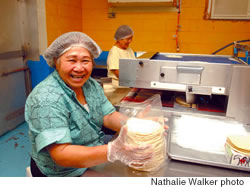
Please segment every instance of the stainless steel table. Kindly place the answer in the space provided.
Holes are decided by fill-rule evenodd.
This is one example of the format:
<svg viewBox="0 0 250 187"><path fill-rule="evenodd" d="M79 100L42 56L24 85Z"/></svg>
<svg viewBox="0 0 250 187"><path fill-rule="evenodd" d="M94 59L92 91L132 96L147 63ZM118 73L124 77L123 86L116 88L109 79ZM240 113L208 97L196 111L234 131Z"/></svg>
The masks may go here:
<svg viewBox="0 0 250 187"><path fill-rule="evenodd" d="M89 177L93 176L104 177L250 177L250 172L236 170L216 167L199 164L195 164L187 162L172 160L167 158L163 166L156 172L146 172L136 171L126 166L119 162L109 163L102 164L91 168L83 175Z"/></svg>

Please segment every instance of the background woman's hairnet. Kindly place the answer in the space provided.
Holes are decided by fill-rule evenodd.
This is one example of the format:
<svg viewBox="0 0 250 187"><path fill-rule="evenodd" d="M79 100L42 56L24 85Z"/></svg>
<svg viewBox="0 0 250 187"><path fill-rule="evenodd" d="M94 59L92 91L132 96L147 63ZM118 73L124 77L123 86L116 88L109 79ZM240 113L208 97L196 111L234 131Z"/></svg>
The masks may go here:
<svg viewBox="0 0 250 187"><path fill-rule="evenodd" d="M52 44L45 50L44 55L43 55L47 62L50 67L55 67L54 57L55 58L57 59L59 57L69 49L74 46L80 46L85 48L91 53L94 58L97 58L100 54L102 51L95 41L85 34L81 32L69 32L60 36L52 42Z"/></svg>
<svg viewBox="0 0 250 187"><path fill-rule="evenodd" d="M121 25L116 31L114 36L115 40L120 40L132 35L134 35L134 33L132 29L132 28L127 25Z"/></svg>

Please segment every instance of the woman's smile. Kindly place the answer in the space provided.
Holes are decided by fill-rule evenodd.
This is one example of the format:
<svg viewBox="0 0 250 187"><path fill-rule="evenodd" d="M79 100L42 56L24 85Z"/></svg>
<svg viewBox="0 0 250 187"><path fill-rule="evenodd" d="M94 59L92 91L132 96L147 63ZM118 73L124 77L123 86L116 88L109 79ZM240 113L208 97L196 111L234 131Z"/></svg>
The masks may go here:
<svg viewBox="0 0 250 187"><path fill-rule="evenodd" d="M72 47L72 48L61 56L58 63L56 64L56 68L60 76L65 83L73 90L80 89L89 78L92 72L93 65L93 61L91 56L88 50L82 47Z"/></svg>

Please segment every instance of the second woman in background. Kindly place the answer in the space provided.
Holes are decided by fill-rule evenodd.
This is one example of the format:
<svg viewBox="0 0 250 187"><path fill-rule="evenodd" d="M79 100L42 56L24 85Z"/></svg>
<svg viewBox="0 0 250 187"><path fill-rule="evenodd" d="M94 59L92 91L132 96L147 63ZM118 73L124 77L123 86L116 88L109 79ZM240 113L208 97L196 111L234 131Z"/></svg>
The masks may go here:
<svg viewBox="0 0 250 187"><path fill-rule="evenodd" d="M108 69L108 77L112 78L112 88L106 89L106 95L113 105L120 101L129 91L130 89L128 88L119 86L119 60L123 58L124 59L136 59L134 51L129 47L129 46L132 41L134 33L131 27L127 25L122 25L120 26L119 26L115 33L114 38L116 41L112 48L110 49L107 61ZM117 97L120 96L119 98Z"/></svg>

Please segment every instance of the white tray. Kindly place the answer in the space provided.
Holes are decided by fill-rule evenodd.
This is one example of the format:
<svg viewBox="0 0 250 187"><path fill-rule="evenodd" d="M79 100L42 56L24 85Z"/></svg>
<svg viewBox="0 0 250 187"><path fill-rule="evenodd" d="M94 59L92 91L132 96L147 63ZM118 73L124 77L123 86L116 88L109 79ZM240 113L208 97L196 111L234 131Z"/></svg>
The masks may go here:
<svg viewBox="0 0 250 187"><path fill-rule="evenodd" d="M226 136L232 133L232 132L241 133L243 129L244 133L250 133L250 126L241 124L233 120L221 117L217 119L213 117L209 117L191 116L181 115L183 116L172 116L169 126L168 141L168 154L171 159L201 164L232 169L246 171L250 171L250 167L246 167L234 165L229 164L224 151L224 144L226 140ZM208 146L208 137L212 143L217 142L219 143L214 146L214 151L212 146ZM210 148L206 150L206 146ZM195 142L197 142L195 146Z"/></svg>

